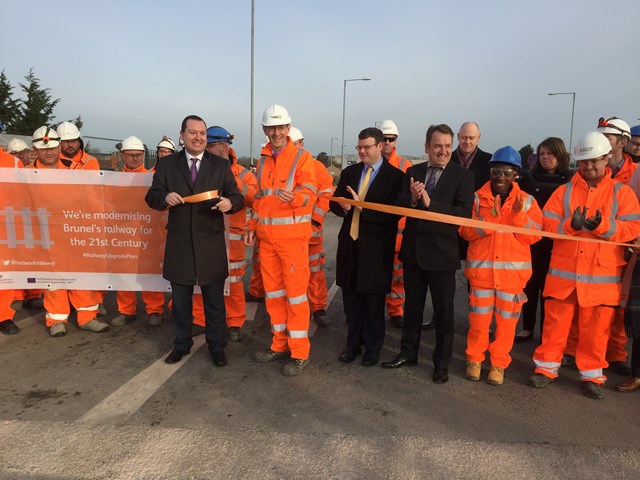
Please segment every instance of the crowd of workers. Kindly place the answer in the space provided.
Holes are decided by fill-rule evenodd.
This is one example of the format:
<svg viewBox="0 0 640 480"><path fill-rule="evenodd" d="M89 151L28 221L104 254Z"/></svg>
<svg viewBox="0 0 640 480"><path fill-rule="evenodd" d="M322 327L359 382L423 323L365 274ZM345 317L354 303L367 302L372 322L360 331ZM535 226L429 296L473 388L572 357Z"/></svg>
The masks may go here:
<svg viewBox="0 0 640 480"><path fill-rule="evenodd" d="M272 342L268 349L254 353L258 363L288 358L281 372L288 376L300 374L309 363L309 322L329 327L323 239L325 214L330 210L344 221L338 238L337 283L342 289L349 334L339 362L352 363L364 347L362 366L376 366L384 340L386 308L390 324L403 329L400 354L381 366L392 369L416 364L421 330L436 328L433 382L446 383L453 342L453 301L456 271L463 265L468 282L469 304L465 378L478 382L487 351L490 362L487 383L502 385L514 343L532 341L539 310L540 344L534 354L535 371L528 384L539 389L556 380L561 366L576 365L585 396L601 399L607 367L630 378L615 388L625 393L640 390L640 266L634 269L636 250L620 244L640 244L640 169L640 130L615 117L599 120L596 130L581 137L572 151L578 170L570 169L570 157L562 140L551 136L539 144L529 168L524 168L520 154L508 145L489 154L479 149L480 131L476 122L465 122L457 133L458 147L453 149L454 132L445 124L431 126L426 135L427 163L414 166L397 154L398 127L389 119L361 131L356 149L361 161L344 169L334 193L333 180L325 166L304 149L304 138L284 107L272 104L263 114L262 125L266 136L255 174L238 163L231 133L221 126L206 127L205 159L225 159L243 202L220 203L215 209L228 216L228 271L230 291L224 298L227 339L241 341L247 300L264 301L270 318ZM18 308L45 309L46 325L52 337L64 336L72 307L77 313L78 328L97 333L136 321L136 292L117 292L117 314L107 324L102 291L58 290L0 290L0 332L7 335L19 333L12 317ZM0 167L99 170L98 161L85 151L79 129L66 121L55 129L44 125L33 133L32 146L14 138L0 155ZM202 120L194 116L186 118L180 136L191 164L191 188L195 187L203 152L191 151L199 145L195 129ZM133 135L119 145L123 172L145 172L145 144ZM437 222L427 217L407 216L362 207L361 200L450 216L460 222ZM166 300L162 292L141 292L149 325L161 326ZM206 329L210 300L194 294L189 334ZM157 145L157 161L170 155L179 158L175 143L165 135ZM248 293L244 293L245 247L253 246L253 270ZM185 202L171 193L161 198L160 208L175 208ZM427 290L431 290L434 318L422 319ZM211 351L216 367L228 364L222 346ZM190 344L173 352L165 361L173 363L189 353ZM627 365L627 338L632 337L632 368ZM554 239L541 236L542 231L563 235ZM522 330L516 334L518 319L522 318ZM481 227L464 219L486 222Z"/></svg>

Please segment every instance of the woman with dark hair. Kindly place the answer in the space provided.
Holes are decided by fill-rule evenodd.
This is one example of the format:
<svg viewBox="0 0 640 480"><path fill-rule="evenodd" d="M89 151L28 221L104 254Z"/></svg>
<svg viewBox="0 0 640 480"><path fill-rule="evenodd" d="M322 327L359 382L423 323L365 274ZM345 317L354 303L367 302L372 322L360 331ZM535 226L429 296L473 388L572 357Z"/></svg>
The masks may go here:
<svg viewBox="0 0 640 480"><path fill-rule="evenodd" d="M562 140L556 137L549 137L539 144L536 151L537 158L531 170L523 171L523 176L519 183L520 188L534 197L542 210L553 192L561 185L568 182L573 174L569 167L570 157ZM522 308L523 328L515 337L515 343L521 343L532 339L535 325L538 300L540 300L540 331L542 335L544 312L544 300L541 296L549 266L553 241L544 237L540 241L531 245L532 275L524 291L528 299Z"/></svg>

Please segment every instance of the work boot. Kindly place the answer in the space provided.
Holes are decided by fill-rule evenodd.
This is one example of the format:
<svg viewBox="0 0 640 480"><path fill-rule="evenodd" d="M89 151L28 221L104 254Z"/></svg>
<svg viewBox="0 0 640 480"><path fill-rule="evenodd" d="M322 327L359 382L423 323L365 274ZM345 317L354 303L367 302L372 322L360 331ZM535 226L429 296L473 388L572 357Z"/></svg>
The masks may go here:
<svg viewBox="0 0 640 480"><path fill-rule="evenodd" d="M229 341L235 342L239 342L242 339L243 335L242 331L240 327L229 327L228 330L228 337Z"/></svg>
<svg viewBox="0 0 640 480"><path fill-rule="evenodd" d="M23 310L25 302L22 300L15 300L11 302L10 307L11 308L15 311Z"/></svg>
<svg viewBox="0 0 640 480"><path fill-rule="evenodd" d="M479 381L481 373L481 362L467 362L467 365L465 373L465 378L472 381Z"/></svg>
<svg viewBox="0 0 640 480"><path fill-rule="evenodd" d="M625 376L631 376L631 368L623 361L612 361L614 362L609 362L609 366L608 369L612 370L620 375Z"/></svg>
<svg viewBox="0 0 640 480"><path fill-rule="evenodd" d="M505 369L491 365L490 371L488 375L487 382L488 383L495 386L501 386L504 382L504 370Z"/></svg>
<svg viewBox="0 0 640 480"><path fill-rule="evenodd" d="M270 349L258 351L254 353L254 361L262 363L273 361L282 358L286 358L290 356L290 352L287 351L283 352L277 352Z"/></svg>
<svg viewBox="0 0 640 480"><path fill-rule="evenodd" d="M321 309L314 312L313 313L313 318L317 325L321 327L328 327L330 324L330 320L325 310Z"/></svg>
<svg viewBox="0 0 640 480"><path fill-rule="evenodd" d="M96 333L100 333L105 331L108 329L109 325L103 322L96 319L94 319L83 325L79 325L79 329L89 331Z"/></svg>
<svg viewBox="0 0 640 480"><path fill-rule="evenodd" d="M391 324L395 326L397 328L403 328L404 322L404 317L402 316L392 316L390 319Z"/></svg>
<svg viewBox="0 0 640 480"><path fill-rule="evenodd" d="M588 397L594 399L603 399L603 394L602 389L600 385L594 382L588 381L582 381L582 386L583 394Z"/></svg>
<svg viewBox="0 0 640 480"><path fill-rule="evenodd" d="M42 298L37 297L26 300L26 304L27 308L32 309L39 310L44 308L44 303Z"/></svg>
<svg viewBox="0 0 640 480"><path fill-rule="evenodd" d="M11 335L16 334L19 332L19 328L12 320L8 319L1 322L0 323L0 332L4 334L5 335Z"/></svg>
<svg viewBox="0 0 640 480"><path fill-rule="evenodd" d="M564 354L561 361L561 366L564 367L568 367L575 366L575 357L571 355L567 354Z"/></svg>
<svg viewBox="0 0 640 480"><path fill-rule="evenodd" d="M124 324L130 323L136 320L136 315L132 315L120 314L112 319L110 323L111 323L112 326L120 327L126 325Z"/></svg>
<svg viewBox="0 0 640 480"><path fill-rule="evenodd" d="M544 388L555 380L542 374L536 373L530 377L528 383L531 386L535 388Z"/></svg>
<svg viewBox="0 0 640 480"><path fill-rule="evenodd" d="M162 315L158 313L151 313L153 314L149 314L148 323L149 326L154 326L152 327L160 326L162 323Z"/></svg>
<svg viewBox="0 0 640 480"><path fill-rule="evenodd" d="M97 316L105 316L107 315L107 311L103 304L99 302L97 312Z"/></svg>
<svg viewBox="0 0 640 480"><path fill-rule="evenodd" d="M308 358L306 359L291 359L282 369L282 374L286 376L295 376L300 374L305 369L309 362Z"/></svg>
<svg viewBox="0 0 640 480"><path fill-rule="evenodd" d="M65 336L66 334L66 324L63 322L56 322L49 328L49 332L52 337L58 337Z"/></svg>

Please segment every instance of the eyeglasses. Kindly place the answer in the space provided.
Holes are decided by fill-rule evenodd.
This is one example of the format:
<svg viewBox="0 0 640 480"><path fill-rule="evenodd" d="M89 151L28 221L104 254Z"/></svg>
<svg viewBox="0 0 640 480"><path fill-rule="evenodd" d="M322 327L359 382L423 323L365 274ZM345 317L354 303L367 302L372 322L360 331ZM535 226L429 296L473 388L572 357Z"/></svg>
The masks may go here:
<svg viewBox="0 0 640 480"><path fill-rule="evenodd" d="M508 177L517 173L515 170L509 169L501 169L496 167L492 167L490 170L491 175L497 177Z"/></svg>
<svg viewBox="0 0 640 480"><path fill-rule="evenodd" d="M379 143L380 142L371 145L359 146L357 146L355 147L356 151L367 151L372 148L378 145Z"/></svg>
<svg viewBox="0 0 640 480"><path fill-rule="evenodd" d="M136 159L143 157L144 157L144 153L129 153L123 152L123 156L124 155L131 158Z"/></svg>
<svg viewBox="0 0 640 480"><path fill-rule="evenodd" d="M396 141L397 139L397 137L384 137L383 142L390 143L392 143Z"/></svg>

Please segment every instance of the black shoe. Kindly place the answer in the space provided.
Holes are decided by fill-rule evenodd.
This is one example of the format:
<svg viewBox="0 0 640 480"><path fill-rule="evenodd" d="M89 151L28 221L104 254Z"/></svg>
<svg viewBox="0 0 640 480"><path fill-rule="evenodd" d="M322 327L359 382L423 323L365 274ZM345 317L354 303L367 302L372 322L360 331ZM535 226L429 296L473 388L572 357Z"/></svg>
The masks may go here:
<svg viewBox="0 0 640 480"><path fill-rule="evenodd" d="M529 341L533 339L533 332L529 332L529 334L525 335L519 334L514 337L514 343L524 343Z"/></svg>
<svg viewBox="0 0 640 480"><path fill-rule="evenodd" d="M421 325L422 330L430 330L434 328L435 328L435 319L433 316L431 319L425 322L423 322L422 327Z"/></svg>
<svg viewBox="0 0 640 480"><path fill-rule="evenodd" d="M343 363L352 363L355 359L360 353L360 351L354 351L353 349L347 348L341 354L339 358L339 361Z"/></svg>
<svg viewBox="0 0 640 480"><path fill-rule="evenodd" d="M175 348L171 351L171 353L164 359L165 363L171 364L179 362L183 357L184 356L189 354L190 352L190 348L186 350L182 350Z"/></svg>
<svg viewBox="0 0 640 480"><path fill-rule="evenodd" d="M403 328L404 324L404 317L402 316L392 316L390 319L390 323L393 325L397 328Z"/></svg>
<svg viewBox="0 0 640 480"><path fill-rule="evenodd" d="M325 310L323 309L322 309L317 311L313 312L312 316L317 325L321 327L326 327L330 326L330 320Z"/></svg>
<svg viewBox="0 0 640 480"><path fill-rule="evenodd" d="M410 358L402 354L398 354L394 360L387 362L383 362L381 365L382 368L399 368L405 366L413 366L417 365L417 358Z"/></svg>
<svg viewBox="0 0 640 480"><path fill-rule="evenodd" d="M437 369L434 373L432 379L434 383L441 384L448 382L449 378L448 375L448 371L444 369Z"/></svg>
<svg viewBox="0 0 640 480"><path fill-rule="evenodd" d="M609 362L609 366L608 369L612 370L616 373L623 376L630 377L632 373L631 369L625 362L621 361L616 361L612 362Z"/></svg>
<svg viewBox="0 0 640 480"><path fill-rule="evenodd" d="M361 361L361 365L368 367L373 366L374 366L378 363L379 359L379 354L377 354L365 353Z"/></svg>
<svg viewBox="0 0 640 480"><path fill-rule="evenodd" d="M224 351L218 351L216 352L211 352L211 354L213 361L214 366L218 367L222 367L227 365L228 363L228 359Z"/></svg>
<svg viewBox="0 0 640 480"><path fill-rule="evenodd" d="M0 331L2 334L9 335L17 334L19 331L19 327L11 320L6 320L1 322L0 323Z"/></svg>

